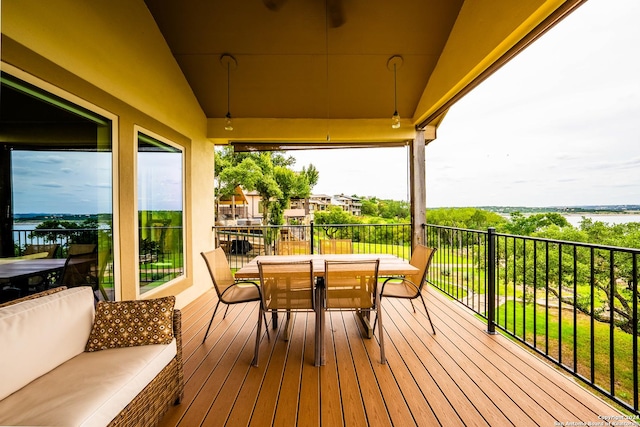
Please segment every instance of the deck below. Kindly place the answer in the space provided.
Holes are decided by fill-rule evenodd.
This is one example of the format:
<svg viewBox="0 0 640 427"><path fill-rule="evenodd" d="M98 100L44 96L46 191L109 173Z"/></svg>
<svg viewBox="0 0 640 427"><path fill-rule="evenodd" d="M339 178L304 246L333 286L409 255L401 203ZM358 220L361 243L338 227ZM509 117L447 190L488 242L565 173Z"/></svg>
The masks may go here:
<svg viewBox="0 0 640 427"><path fill-rule="evenodd" d="M488 335L484 324L458 303L451 301L432 289L427 289L425 295L437 335L432 335L424 310L418 302L415 315L407 301L388 299L383 300L387 365L381 364L377 337L363 340L355 314L348 312L327 314L325 342L327 363L321 367L314 367L314 315L302 313L295 314L291 340L283 341L281 328L271 331L271 340L264 335L261 342L259 367L250 367L254 349L258 304L254 303L231 306L225 319L218 313L206 342L201 342L216 300L215 292L211 291L183 309L183 341L186 388L184 401L171 409L163 419L162 426L271 426L413 426L460 425L477 426L536 425L551 426L569 423L603 422L601 416L621 415L618 411L562 373L501 335Z"/></svg>

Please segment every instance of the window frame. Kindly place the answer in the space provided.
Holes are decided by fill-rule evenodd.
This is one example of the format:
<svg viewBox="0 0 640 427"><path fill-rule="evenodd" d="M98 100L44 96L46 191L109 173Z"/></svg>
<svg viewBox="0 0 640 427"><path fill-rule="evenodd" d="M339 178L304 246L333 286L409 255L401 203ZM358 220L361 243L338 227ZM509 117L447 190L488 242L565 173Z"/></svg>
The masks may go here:
<svg viewBox="0 0 640 427"><path fill-rule="evenodd" d="M179 282L184 280L187 276L187 243L186 226L187 222L186 211L186 193L187 189L186 160L187 147L179 143L150 130L139 125L134 125L133 133L134 139L134 169L133 174L135 183L134 188L134 210L136 214L134 221L136 230L139 231L140 227L139 214L138 191L139 187L138 164L139 144L140 134L158 141L180 151L181 155L181 170L182 190L181 194L182 214L182 273L174 278L151 290L141 293L140 280L140 262L135 262L135 276L136 298L139 299L151 297L158 293ZM140 253L140 238L134 238L136 255L139 259Z"/></svg>

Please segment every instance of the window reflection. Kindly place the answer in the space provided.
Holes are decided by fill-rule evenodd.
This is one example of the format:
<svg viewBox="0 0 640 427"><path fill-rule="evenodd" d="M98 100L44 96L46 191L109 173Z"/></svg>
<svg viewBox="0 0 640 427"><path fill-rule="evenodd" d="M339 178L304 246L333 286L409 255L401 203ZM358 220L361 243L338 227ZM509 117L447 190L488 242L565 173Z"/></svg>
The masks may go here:
<svg viewBox="0 0 640 427"><path fill-rule="evenodd" d="M0 302L22 297L60 285L71 286L92 286L97 300L115 300L112 251L112 176L111 121L95 113L9 75L2 73L2 100L0 110L0 227ZM69 258L84 253L90 253L73 270L69 264ZM17 264L30 269L28 274L15 274Z"/></svg>
<svg viewBox="0 0 640 427"><path fill-rule="evenodd" d="M183 221L183 154L181 149L143 133L138 133L137 175L138 179L139 262L139 272L140 294L150 291L184 274Z"/></svg>

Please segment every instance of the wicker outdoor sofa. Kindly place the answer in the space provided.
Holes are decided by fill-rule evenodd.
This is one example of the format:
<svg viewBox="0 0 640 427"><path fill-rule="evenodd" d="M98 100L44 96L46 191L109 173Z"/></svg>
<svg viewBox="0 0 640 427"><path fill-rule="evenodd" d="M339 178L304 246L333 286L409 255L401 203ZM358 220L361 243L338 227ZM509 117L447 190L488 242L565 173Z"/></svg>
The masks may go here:
<svg viewBox="0 0 640 427"><path fill-rule="evenodd" d="M173 297L155 300L103 303L94 309L93 292L87 287L66 289L61 287L0 305L0 368L2 372L0 384L0 425L155 426L171 406L180 402L184 392L182 357L181 312L173 307ZM162 315L167 318L161 329L171 326L163 339L168 343L142 342L126 332L129 342L117 341L111 333L112 327L101 325L100 320L109 322L117 318L118 325L125 319L134 318L140 324L150 317L158 324L162 324ZM153 326L134 326L127 331L138 328L146 336ZM65 345L69 340L70 330L74 333L70 345ZM85 341L86 347L78 350L80 341ZM35 346L34 351L25 350L24 346ZM30 343L30 336L35 336L38 342ZM112 313L127 313L119 317ZM159 338L154 328L153 337Z"/></svg>

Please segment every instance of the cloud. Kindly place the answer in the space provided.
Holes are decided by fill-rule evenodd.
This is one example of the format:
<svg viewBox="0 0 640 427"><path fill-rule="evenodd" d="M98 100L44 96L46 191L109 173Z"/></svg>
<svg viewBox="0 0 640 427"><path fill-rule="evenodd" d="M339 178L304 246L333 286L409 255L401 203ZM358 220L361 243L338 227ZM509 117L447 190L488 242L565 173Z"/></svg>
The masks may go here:
<svg viewBox="0 0 640 427"><path fill-rule="evenodd" d="M92 188L97 189L111 189L112 187L110 183L104 183L96 182L98 183L90 182L86 182L85 184L84 182L84 187Z"/></svg>
<svg viewBox="0 0 640 427"><path fill-rule="evenodd" d="M35 185L40 187L53 188L64 188L65 186L61 184L57 183L37 183L33 185Z"/></svg>
<svg viewBox="0 0 640 427"><path fill-rule="evenodd" d="M64 156L50 154L52 155L49 155L33 156L32 161L36 163L53 164L57 164L64 163L66 159L65 158Z"/></svg>

